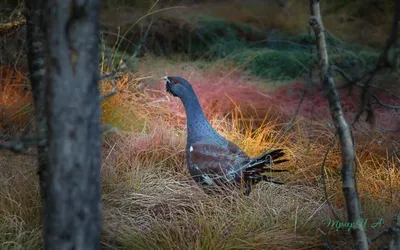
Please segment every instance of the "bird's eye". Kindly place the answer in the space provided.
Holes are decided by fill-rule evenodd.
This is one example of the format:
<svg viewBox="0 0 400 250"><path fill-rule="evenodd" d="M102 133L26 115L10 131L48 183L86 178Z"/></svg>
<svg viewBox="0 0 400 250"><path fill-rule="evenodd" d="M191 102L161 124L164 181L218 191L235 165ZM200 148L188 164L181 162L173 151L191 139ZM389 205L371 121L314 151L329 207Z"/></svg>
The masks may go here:
<svg viewBox="0 0 400 250"><path fill-rule="evenodd" d="M172 81L176 84L180 84L181 83L177 80L173 79Z"/></svg>

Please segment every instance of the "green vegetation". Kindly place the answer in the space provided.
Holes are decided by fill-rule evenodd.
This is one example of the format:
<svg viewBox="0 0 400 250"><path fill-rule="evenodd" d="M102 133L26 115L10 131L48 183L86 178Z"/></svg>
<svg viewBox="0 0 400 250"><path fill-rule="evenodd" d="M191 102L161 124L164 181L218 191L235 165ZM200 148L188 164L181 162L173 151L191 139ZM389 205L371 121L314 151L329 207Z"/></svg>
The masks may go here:
<svg viewBox="0 0 400 250"><path fill-rule="evenodd" d="M230 61L232 66L248 71L250 74L272 80L288 80L304 76L311 65L315 64L315 38L307 33L289 34L273 29L264 32L253 25L235 22L219 18L197 14L199 15L189 16L184 19L175 18L169 19L162 19L165 25L173 27L177 26L179 22L183 22L182 27L172 34L154 41L149 44L151 50L154 55L171 57L177 53L185 54L190 61L204 60L211 64L221 61ZM327 40L331 63L343 68L349 68L351 64L356 64L363 68L370 68L374 66L379 55L379 50L358 44L345 42L329 33ZM137 59L130 56L136 50L128 49L124 46L116 47L120 49L116 54L116 62L123 58L131 69L136 69ZM310 53L310 49L314 50L312 56ZM175 51L172 55L170 51ZM138 41L133 43L137 45Z"/></svg>

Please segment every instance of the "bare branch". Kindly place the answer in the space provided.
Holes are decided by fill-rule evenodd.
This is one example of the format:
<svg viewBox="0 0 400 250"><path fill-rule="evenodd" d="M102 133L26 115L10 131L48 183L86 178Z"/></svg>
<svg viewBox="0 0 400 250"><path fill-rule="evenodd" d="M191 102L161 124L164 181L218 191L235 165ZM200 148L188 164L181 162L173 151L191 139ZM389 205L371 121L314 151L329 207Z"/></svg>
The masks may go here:
<svg viewBox="0 0 400 250"><path fill-rule="evenodd" d="M392 239L390 243L390 248L391 250L400 249L400 209L399 209L396 216L395 216L393 225L392 230Z"/></svg>
<svg viewBox="0 0 400 250"><path fill-rule="evenodd" d="M126 67L125 63L123 63L115 69L113 70L109 73L105 74L100 77L100 81L108 79L114 80L116 78L116 74L120 72L121 72L122 69L126 68Z"/></svg>
<svg viewBox="0 0 400 250"><path fill-rule="evenodd" d="M138 45L135 51L129 59L136 58L141 49L141 48L147 39L147 37L154 21L154 16L152 16L151 22L149 24L145 33L143 37L144 38L140 40Z"/></svg>
<svg viewBox="0 0 400 250"><path fill-rule="evenodd" d="M395 0L395 8L393 21L391 34L386 43L384 50L379 58L375 67L373 70L366 74L368 77L364 84L363 91L361 98L361 104L360 109L358 117L363 113L369 100L370 95L371 96L376 99L373 95L369 90L370 85L372 80L377 72L384 68L388 68L391 66L389 60L389 51L391 47L397 43L398 29L398 24L400 17L400 0ZM379 100L377 100L379 104L385 107L390 108L394 108L395 106L385 104Z"/></svg>
<svg viewBox="0 0 400 250"><path fill-rule="evenodd" d="M338 87L338 89L341 89L351 84L356 84L356 86L364 88L365 86L365 84L361 84L358 80L353 80L345 71L338 67L334 65L332 65L332 69L340 74L348 83L342 86ZM391 96L396 98L400 100L400 96L396 95L391 91L387 89L376 85L370 84L369 87L373 88L378 89L385 92Z"/></svg>
<svg viewBox="0 0 400 250"><path fill-rule="evenodd" d="M101 76L100 80L111 79L112 89L108 94L101 96L100 97L100 101L102 101L107 98L114 96L116 93L116 83L112 80L115 80L115 75L121 71L122 69L126 68L126 64L122 63L120 66L109 73ZM150 24L149 24L145 33L143 39L140 40L138 46L133 54L128 60L136 57L139 52L140 52L141 48L145 42L153 23L154 19L154 17L152 17Z"/></svg>
<svg viewBox="0 0 400 250"><path fill-rule="evenodd" d="M340 89L345 87L351 84L354 84L355 83L351 76L350 76L343 70L335 65L333 65L331 66L332 70L333 70L341 75L348 83L344 85L339 87Z"/></svg>
<svg viewBox="0 0 400 250"><path fill-rule="evenodd" d="M373 117L373 112L371 100L370 96L371 97L376 100L378 104L384 107L391 109L400 109L400 106L392 105L386 103L379 99L379 97L369 89L367 88L374 88L383 91L393 97L400 100L400 96L395 95L393 92L382 87L376 85L365 83L367 84L361 84L358 79L354 80L346 73L343 70L336 66L332 66L332 69L339 73L348 83L344 85L339 87L339 89L346 87L350 85L354 85L358 87L362 88L367 91L362 93L364 94L363 95L362 102L360 110L356 116L355 120L354 120L353 124L356 123L364 111L368 111L368 115L367 119L371 117Z"/></svg>
<svg viewBox="0 0 400 250"><path fill-rule="evenodd" d="M370 91L370 90L366 91L371 95L371 97L375 99L379 105L380 105L387 108L392 109L400 109L400 106L398 106L387 104L380 100L378 96L377 98L377 95Z"/></svg>
<svg viewBox="0 0 400 250"><path fill-rule="evenodd" d="M375 236L368 240L369 244L371 244L375 241L381 237L390 233L391 233L391 229L389 228L387 228L377 233Z"/></svg>
<svg viewBox="0 0 400 250"><path fill-rule="evenodd" d="M283 133L282 134L281 138L291 129L296 119L296 117L305 98L307 94L308 89L310 85L310 81L312 81L312 70L310 66L308 81L308 83L306 87L303 92L301 99L290 121L286 125L286 127Z"/></svg>
<svg viewBox="0 0 400 250"><path fill-rule="evenodd" d="M344 71L337 67L333 67L333 69L344 77L348 83L340 88L355 85L363 87L363 91L361 97L361 104L360 110L355 121L356 122L363 112L368 109L369 97L371 96L382 106L393 109L398 109L398 106L395 106L384 103L380 100L377 99L377 96L369 91L369 87L372 87L371 82L375 76L381 69L390 67L389 56L389 51L391 47L397 43L398 26L398 22L400 18L400 0L395 0L395 5L396 5L391 34L387 41L384 49L376 64L375 68L367 73L359 79L353 79L344 72ZM381 89L394 96L394 94L389 91L384 89L377 86L373 86L373 87ZM365 79L366 79L362 85L361 81ZM396 98L400 99L397 95Z"/></svg>
<svg viewBox="0 0 400 250"><path fill-rule="evenodd" d="M375 88L385 92L391 96L395 98L400 100L400 96L396 95L391 91L385 88L379 86L373 85L371 83L370 87L373 88ZM363 87L365 86L361 84L357 84L359 85L358 86Z"/></svg>
<svg viewBox="0 0 400 250"><path fill-rule="evenodd" d="M321 179L323 186L325 198L326 201L336 220L340 220L340 219L329 200L329 198L327 190L325 175L325 164L330 151L331 151L336 143L336 135L338 134L335 134L335 136L328 149L325 154L321 167Z"/></svg>
<svg viewBox="0 0 400 250"><path fill-rule="evenodd" d="M327 236L325 232L320 229L317 229L321 232L323 243L324 241L324 247L325 245L326 249L331 250L335 249L334 248L331 244L327 238Z"/></svg>
<svg viewBox="0 0 400 250"><path fill-rule="evenodd" d="M389 247L390 250L395 250L400 248L400 209L399 209L396 216L393 219L393 226L385 229L379 232L373 237L369 240L369 244L371 244L375 241L381 237L386 235L391 234L392 238Z"/></svg>
<svg viewBox="0 0 400 250"><path fill-rule="evenodd" d="M354 143L352 138L351 129L344 117L338 94L335 88L331 70L329 64L326 41L324 31L319 2L318 0L310 0L310 18L309 22L315 33L317 45L318 63L320 71L320 78L323 90L329 103L332 118L338 135L341 148L342 160L342 175L343 189L347 210L348 219L350 223L355 223L361 219L361 208L360 201L358 197L355 168L355 156ZM368 243L366 234L363 227L351 228L351 233L355 243L356 249L368 249Z"/></svg>
<svg viewBox="0 0 400 250"><path fill-rule="evenodd" d="M107 98L114 96L116 93L116 84L115 80L116 78L116 74L120 72L122 69L126 68L126 64L124 63L122 63L119 67L113 70L109 73L102 76L101 76L100 80L110 79L111 81L112 88L110 92L107 94L99 97L100 99L98 100L102 101Z"/></svg>
<svg viewBox="0 0 400 250"><path fill-rule="evenodd" d="M5 141L2 143L0 143L0 149L3 149L8 150L14 153L29 155L35 156L37 154L33 154L27 151L26 150L30 148L35 148L38 146L39 142L38 138L36 136L32 137L24 136L14 136L0 135L0 141Z"/></svg>
<svg viewBox="0 0 400 250"><path fill-rule="evenodd" d="M112 86L112 88L110 92L105 95L99 97L100 99L98 100L102 101L107 98L114 96L116 93L116 85L115 81L112 80L111 82Z"/></svg>

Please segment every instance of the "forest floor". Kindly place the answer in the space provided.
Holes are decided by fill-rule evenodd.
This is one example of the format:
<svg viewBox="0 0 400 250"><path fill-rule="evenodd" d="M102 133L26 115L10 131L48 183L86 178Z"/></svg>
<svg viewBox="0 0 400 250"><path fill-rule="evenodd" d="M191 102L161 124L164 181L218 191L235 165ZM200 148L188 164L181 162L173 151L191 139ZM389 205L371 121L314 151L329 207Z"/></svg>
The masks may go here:
<svg viewBox="0 0 400 250"><path fill-rule="evenodd" d="M147 50L140 58L133 60L123 72L117 73L116 85L118 94L102 102L102 124L110 124L117 130L102 135L103 145L101 175L102 180L103 226L102 249L322 249L329 244L337 249L352 249L349 224L333 222L347 222L347 217L341 183L341 156L328 106L319 86L317 70L313 70L312 85L308 85L307 72L312 62L309 50L277 45L261 48L239 43L230 37L216 42L214 48L209 50L212 60L206 56L194 58L182 52L164 56ZM185 113L180 101L165 92L165 83L161 78L166 75L181 76L192 83L207 117L215 129L225 137L238 145L252 157L272 148L283 148L289 160L283 167L291 171L275 176L286 185L259 183L248 198L234 192L227 195L206 195L190 177L186 167L184 150L186 141ZM398 113L375 105L374 122L366 122L365 114L353 127L357 158L357 174L358 190L363 209L362 213L363 223L369 237L392 225L392 218L399 208L400 190ZM34 157L0 152L0 249L41 249L40 197ZM1 129L10 133L30 128L32 117L31 96L24 89L25 78L9 67L1 67ZM361 47L349 42L337 43L330 48L333 62L356 60L362 69L372 65L379 54L379 40L373 37ZM301 27L297 25L296 20L262 22L286 32L278 35L288 42L304 45L304 33L295 34ZM351 96L348 89L339 89L341 103L349 123L353 121L359 106L359 90L355 88ZM228 22L242 22L239 15L231 17L221 4L220 8L203 8L203 14L220 18ZM393 88L399 81L397 72L385 73L377 77L374 83L389 88L400 94L398 89ZM400 101L384 92L377 92L382 100L393 105L400 105ZM111 79L101 82L101 91L106 94L112 88ZM384 237L372 243L372 248L378 248L389 241ZM113 53L113 62L125 58L126 51ZM101 67L102 73L110 71L104 52ZM362 70L345 66L353 74L359 74ZM209 29L214 29L215 20L208 17ZM335 79L338 86L345 83L338 75ZM338 29L348 35L355 32ZM340 38L352 40L351 35ZM385 30L386 25L381 25L379 30Z"/></svg>

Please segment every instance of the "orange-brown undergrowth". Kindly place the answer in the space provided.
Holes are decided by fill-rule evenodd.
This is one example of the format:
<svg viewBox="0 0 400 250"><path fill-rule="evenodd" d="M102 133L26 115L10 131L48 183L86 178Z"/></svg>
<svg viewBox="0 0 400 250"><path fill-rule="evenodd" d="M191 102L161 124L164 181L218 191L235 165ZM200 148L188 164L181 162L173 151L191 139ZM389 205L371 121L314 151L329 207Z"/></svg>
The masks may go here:
<svg viewBox="0 0 400 250"><path fill-rule="evenodd" d="M262 81L244 76L239 72L228 75L223 72L194 70L190 72L167 69L166 75L180 75L192 83L211 123L223 136L236 143L252 157L270 148L283 148L290 162L284 166L290 170L289 174L276 176L287 184L278 186L263 183L256 187L249 198L234 194L223 197L206 196L191 179L185 165L185 115L182 105L178 99L167 94L164 89L164 83L156 71L145 77L137 73L122 73L116 84L118 94L102 102L103 123L112 123L120 132L104 135L102 168L103 210L103 246L108 249L187 249L230 249L234 248L259 249L306 249L323 247L320 230L327 232L330 242L344 249L349 246L347 228L337 229L326 226L326 220L335 218L325 201L321 176L321 165L335 133L329 117L316 115L312 121L302 109L291 128L286 129L298 96L287 89L295 89L297 84L287 85L275 91L267 90L259 84L248 84ZM383 218L386 226L390 225L391 217L399 207L400 174L397 170L399 159L393 152L393 141L387 135L371 130L355 131L358 187L364 211L363 216L373 222ZM31 219L37 216L39 204L38 189L31 189L26 185L37 185L34 159L10 158L15 156L1 155L0 180L8 180L0 183L0 246L21 246L25 249L37 249L40 239L40 222ZM325 161L325 180L329 199L341 220L346 221L346 216L341 184L341 159L337 143L331 150ZM105 81L101 83L101 91L106 94L111 88L110 82ZM323 99L314 98L305 102L321 102L315 109L322 109ZM380 229L368 227L367 231L370 236ZM17 198L26 196L35 197L31 199Z"/></svg>
<svg viewBox="0 0 400 250"><path fill-rule="evenodd" d="M32 118L31 92L30 92L28 83L26 77L22 75L19 71L10 66L0 66L0 132L15 132L27 127Z"/></svg>

